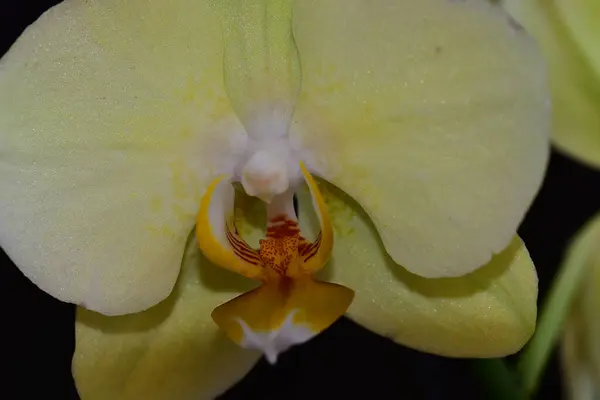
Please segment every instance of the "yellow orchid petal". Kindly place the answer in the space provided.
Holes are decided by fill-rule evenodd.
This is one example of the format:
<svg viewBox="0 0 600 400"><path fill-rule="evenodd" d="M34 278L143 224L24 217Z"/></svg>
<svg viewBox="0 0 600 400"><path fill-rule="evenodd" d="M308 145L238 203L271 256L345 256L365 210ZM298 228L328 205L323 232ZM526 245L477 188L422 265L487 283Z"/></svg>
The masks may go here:
<svg viewBox="0 0 600 400"><path fill-rule="evenodd" d="M51 295L105 314L121 314L145 310L168 296L176 280L184 250L204 188L227 161L226 151L237 132L244 132L229 104L223 81L223 56L219 20L206 1L109 0L100 2L67 1L51 9L30 27L1 61L0 74L0 220L0 244L26 276Z"/></svg>
<svg viewBox="0 0 600 400"><path fill-rule="evenodd" d="M369 218L359 205L338 189L324 182L319 186L328 206L333 223L336 239L330 264L322 271L321 278L353 288L356 292L354 300L348 311L349 316L361 324L404 345L427 352L454 357L499 357L516 352L525 344L534 331L536 318L537 278L534 266L522 242L516 236L509 246L479 270L462 277L429 279L416 276L395 263L386 253ZM308 198L305 192L299 194L300 222L302 230L308 232L313 225L306 217L312 212L306 205Z"/></svg>
<svg viewBox="0 0 600 400"><path fill-rule="evenodd" d="M234 342L243 347L261 350L272 364L276 362L278 355L290 347L307 341L329 326L345 313L354 295L353 291L340 285L316 281L311 277L328 261L333 245L333 230L324 200L314 180L301 163L300 167L308 188L306 201L312 204L318 220L319 232L313 241L307 241L301 234L293 204L293 190L274 197L266 207L267 224L265 238L259 240L259 249L252 248L241 236L236 225L234 189L227 176L218 177L209 187L202 199L197 219L196 234L198 245L208 259L222 267L263 283L259 288L239 296L215 309L212 314L214 320Z"/></svg>
<svg viewBox="0 0 600 400"><path fill-rule="evenodd" d="M557 148L569 155L593 167L600 168L600 114L597 109L600 102L600 56L598 52L597 39L600 32L597 22L599 16L596 1L533 1L507 0L508 7L512 15L537 39L549 64L550 82L553 106L553 122L552 139Z"/></svg>
<svg viewBox="0 0 600 400"><path fill-rule="evenodd" d="M249 281L237 277L210 264L197 250L194 242L190 241L184 264L176 286L171 295L163 302L143 312L125 316L108 317L79 308L77 312L76 335L76 348L73 360L73 372L77 388L82 399L91 400L117 399L121 400L212 399L227 389L250 370L261 353L240 348L223 335L210 318L211 309L234 294L250 289Z"/></svg>
<svg viewBox="0 0 600 400"><path fill-rule="evenodd" d="M356 199L372 218L391 257L411 272L426 277L449 277L463 275L486 263L510 243L522 218L541 182L548 154L548 105L543 67L532 41L509 25L507 16L500 6L487 1L454 2L442 0L367 2L340 0L299 1L294 11L294 33L302 63L302 87L290 136L306 150L302 158L311 172L328 180Z"/></svg>

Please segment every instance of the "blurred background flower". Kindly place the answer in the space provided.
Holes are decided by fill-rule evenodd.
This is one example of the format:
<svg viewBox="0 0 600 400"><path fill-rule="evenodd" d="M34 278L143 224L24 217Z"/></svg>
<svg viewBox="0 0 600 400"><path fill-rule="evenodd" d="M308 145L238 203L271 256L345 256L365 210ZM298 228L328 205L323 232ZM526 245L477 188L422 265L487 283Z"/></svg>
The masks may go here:
<svg viewBox="0 0 600 400"><path fill-rule="evenodd" d="M596 216L575 236L563 268L583 269L578 281L575 297L569 308L569 313L564 328L561 352L565 385L568 398L574 400L594 400L600 398L600 217Z"/></svg>
<svg viewBox="0 0 600 400"><path fill-rule="evenodd" d="M554 123L552 135L555 146L562 153L596 171L600 171L600 2L592 0L506 0L514 18L534 36L540 45L549 64ZM583 227L574 234L566 251L552 290L551 301L545 305L535 338L529 345L521 364L525 386L530 390L535 390L549 353L562 336L562 364L566 398L577 400L591 400L600 398L600 216L592 214ZM574 203L594 200L575 197L566 190L562 196L572 197ZM600 208L600 204L596 204L595 209Z"/></svg>

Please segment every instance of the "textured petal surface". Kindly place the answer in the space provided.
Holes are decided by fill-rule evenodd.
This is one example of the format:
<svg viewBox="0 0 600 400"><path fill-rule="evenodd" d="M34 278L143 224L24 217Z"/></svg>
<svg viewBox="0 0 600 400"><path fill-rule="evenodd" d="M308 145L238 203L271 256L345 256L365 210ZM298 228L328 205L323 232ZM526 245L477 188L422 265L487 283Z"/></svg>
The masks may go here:
<svg viewBox="0 0 600 400"><path fill-rule="evenodd" d="M169 399L186 400L211 399L226 389L245 374L259 357L259 353L241 348L228 339L218 328L210 316L213 308L241 292L251 289L250 281L209 263L195 247L195 241L190 240L190 246L178 281L172 294L163 302L141 313L124 316L109 317L79 308L77 313L76 336L76 350L73 362L73 370L76 384L82 399L159 400Z"/></svg>
<svg viewBox="0 0 600 400"><path fill-rule="evenodd" d="M203 187L215 173L207 165L221 166L228 156L220 150L242 127L234 117L223 86L220 23L205 1L107 1L66 1L43 15L15 44L0 65L0 243L22 271L42 289L64 301L73 302L106 314L121 314L145 309L168 297L176 280L187 237L191 231Z"/></svg>
<svg viewBox="0 0 600 400"><path fill-rule="evenodd" d="M356 199L373 220L391 257L412 272L425 277L447 277L463 275L486 263L509 244L542 179L548 152L548 109L541 58L526 35L510 26L507 16L500 6L477 0L455 2L446 0L398 1L319 0L298 2L294 15L294 30L302 66L302 88L292 130L293 138L311 150L303 157L310 170L330 181Z"/></svg>
<svg viewBox="0 0 600 400"><path fill-rule="evenodd" d="M598 3L594 1L576 1L506 0L511 14L533 34L539 43L549 64L553 109L553 129L552 133L554 144L564 152L593 167L600 168L600 114L598 110L600 102L600 50L597 44L600 33Z"/></svg>
<svg viewBox="0 0 600 400"><path fill-rule="evenodd" d="M498 357L516 352L525 344L534 331L536 319L537 279L534 266L521 240L515 237L506 249L479 270L465 276L454 278L427 279L414 275L395 263L386 253L369 218L359 205L338 189L323 182L320 188L328 204L335 229L335 244L331 262L324 270L320 278L341 284L355 290L355 298L348 312L349 316L366 327L407 346L435 354L459 357ZM316 222L305 219L309 211L302 207L308 200L305 194L299 198L301 224L306 223L302 230L309 230Z"/></svg>

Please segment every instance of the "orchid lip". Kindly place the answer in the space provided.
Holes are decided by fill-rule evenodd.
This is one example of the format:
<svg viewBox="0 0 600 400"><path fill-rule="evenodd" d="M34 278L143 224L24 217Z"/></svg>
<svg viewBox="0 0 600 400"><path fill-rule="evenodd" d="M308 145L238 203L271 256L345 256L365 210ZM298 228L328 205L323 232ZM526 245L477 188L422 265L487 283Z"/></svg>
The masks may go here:
<svg viewBox="0 0 600 400"><path fill-rule="evenodd" d="M221 176L214 180L203 197L198 215L196 231L198 245L208 259L217 265L260 282L261 286L217 307L212 314L213 319L228 336L242 347L261 350L270 362L275 362L278 354L297 344L307 341L332 324L348 309L355 292L343 286L314 280L313 275L325 265L329 258L333 247L333 230L324 201L313 178L300 162L300 169L312 195L312 200L321 225L321 230L313 241L306 240L300 230L294 206L294 189L289 188L280 194L273 195L267 205L267 225L264 239L259 240L259 249L251 248L240 235L235 225L233 211L234 190L231 184L231 177Z"/></svg>

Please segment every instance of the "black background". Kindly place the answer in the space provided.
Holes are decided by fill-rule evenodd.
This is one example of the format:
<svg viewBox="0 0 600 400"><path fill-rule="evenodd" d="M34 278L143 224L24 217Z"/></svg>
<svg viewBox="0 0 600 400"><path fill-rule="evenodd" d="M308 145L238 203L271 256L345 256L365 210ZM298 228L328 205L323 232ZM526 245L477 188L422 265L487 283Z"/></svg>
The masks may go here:
<svg viewBox="0 0 600 400"><path fill-rule="evenodd" d="M457 397L466 398L485 398L469 361L444 358L413 351L374 334L343 318L316 339L283 355L275 368L261 360L245 379L224 395L221 399L292 399L359 398L365 396L372 398L446 399ZM21 274L5 255L0 253L0 336L1 390L11 399L37 398L42 392L46 398L76 399L77 395L70 372L70 363L74 348L74 306L59 302L38 289ZM537 267L540 280L540 304L544 299L568 240L584 222L600 209L600 174L561 155L553 152L544 184L519 231L527 246ZM4 53L24 29L44 11L59 1L2 0L0 12L0 54ZM555 353L546 371L538 397L544 399L561 397L560 367Z"/></svg>

